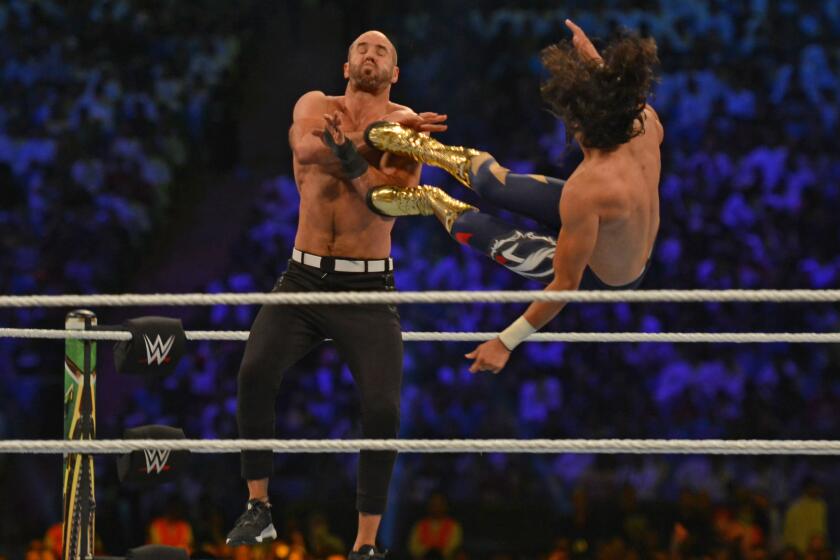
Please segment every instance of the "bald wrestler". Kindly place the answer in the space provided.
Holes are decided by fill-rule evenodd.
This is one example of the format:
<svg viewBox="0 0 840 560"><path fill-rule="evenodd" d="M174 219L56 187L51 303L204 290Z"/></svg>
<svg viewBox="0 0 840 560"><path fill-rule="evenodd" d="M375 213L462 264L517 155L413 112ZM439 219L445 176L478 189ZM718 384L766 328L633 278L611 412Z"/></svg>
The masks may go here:
<svg viewBox="0 0 840 560"><path fill-rule="evenodd" d="M295 105L290 133L295 178L300 196L299 222L292 257L273 292L366 291L394 290L393 261L389 259L393 218L376 215L366 206L367 191L374 185L417 186L421 165L367 147L362 133L373 121L390 120L424 133L445 130L445 117L428 112L416 116L409 108L390 102L390 89L399 77L396 48L384 34L369 30L351 44L343 71L347 84L344 95L329 96L317 90L304 94ZM275 437L275 402L284 372L327 338L332 340L354 376L360 394L362 431L365 438L395 438L398 433L403 352L400 321L394 308L386 305L348 306L262 306L254 321L238 375L238 422L240 437L252 440ZM375 547L378 527L387 502L388 488L396 456L395 452L361 452L357 486L358 534L349 558L369 560L386 557ZM250 494L246 509L226 538L229 545L255 544L275 539L268 488L274 460L271 452L242 452L241 467Z"/></svg>

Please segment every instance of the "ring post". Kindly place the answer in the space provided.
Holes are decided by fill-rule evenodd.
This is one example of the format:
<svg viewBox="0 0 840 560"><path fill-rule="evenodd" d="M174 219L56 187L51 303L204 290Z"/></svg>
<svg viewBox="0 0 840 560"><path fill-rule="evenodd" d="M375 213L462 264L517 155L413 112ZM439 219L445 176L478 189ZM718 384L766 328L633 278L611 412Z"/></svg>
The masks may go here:
<svg viewBox="0 0 840 560"><path fill-rule="evenodd" d="M95 491L93 454L70 454L64 455L63 498L63 560L88 560L94 558L95 512ZM94 440L96 432L96 345L96 341L67 339L65 343L64 378L64 440ZM97 325L95 313L85 310L75 310L66 315L65 326L66 330L88 330Z"/></svg>

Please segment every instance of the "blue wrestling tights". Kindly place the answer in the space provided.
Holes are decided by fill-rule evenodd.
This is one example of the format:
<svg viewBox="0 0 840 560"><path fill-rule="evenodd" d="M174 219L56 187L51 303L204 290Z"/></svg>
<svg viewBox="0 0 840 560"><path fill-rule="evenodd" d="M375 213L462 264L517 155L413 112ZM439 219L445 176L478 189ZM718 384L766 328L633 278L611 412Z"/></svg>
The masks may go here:
<svg viewBox="0 0 840 560"><path fill-rule="evenodd" d="M553 262L556 246L556 237L550 233L537 232L522 230L497 217L483 213L469 212L461 215L454 223L450 234L460 243L467 245L489 257L518 275L547 284L554 278Z"/></svg>
<svg viewBox="0 0 840 560"><path fill-rule="evenodd" d="M501 166L494 158L491 157L482 163L475 173L470 173L470 181L473 188L483 199L498 207L535 220L550 229L558 232L560 228L559 203L565 181L547 176L530 174L516 174Z"/></svg>
<svg viewBox="0 0 840 560"><path fill-rule="evenodd" d="M538 232L522 230L499 218L483 213L464 213L456 220L450 233L459 242L469 246L521 276L547 284L553 280L553 259L556 247L556 236L560 228L559 203L564 181L540 175L512 174L492 157L482 163L475 173L470 173L472 187L482 198L501 208L533 219L546 227L547 231Z"/></svg>
<svg viewBox="0 0 840 560"><path fill-rule="evenodd" d="M556 237L561 226L559 214L559 203L564 181L539 175L522 175L510 173L490 157L470 176L473 189L485 199L502 208L533 219L547 228L542 231L531 231L520 229L501 219L488 214L471 212L462 214L454 223L450 233L457 241L482 253L518 275L547 284L554 279L553 260L556 250ZM584 271L579 289L594 290L636 289L641 284L650 265L650 261L634 281L622 286L613 286L605 283L587 266Z"/></svg>

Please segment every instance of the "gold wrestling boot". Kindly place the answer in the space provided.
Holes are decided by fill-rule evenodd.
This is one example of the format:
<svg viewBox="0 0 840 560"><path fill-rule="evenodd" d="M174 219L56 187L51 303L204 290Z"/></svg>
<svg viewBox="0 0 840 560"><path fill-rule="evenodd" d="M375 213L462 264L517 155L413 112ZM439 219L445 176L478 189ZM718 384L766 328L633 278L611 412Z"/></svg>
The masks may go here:
<svg viewBox="0 0 840 560"><path fill-rule="evenodd" d="M436 216L450 234L455 220L466 212L478 212L477 208L447 195L441 188L431 186L421 185L407 188L388 186L378 187L370 191L367 196L367 202L370 209L378 214L389 217L412 216Z"/></svg>
<svg viewBox="0 0 840 560"><path fill-rule="evenodd" d="M410 158L418 162L439 167L447 171L467 187L472 188L469 175L471 159L482 152L474 149L458 146L448 146L428 136L396 123L385 121L378 121L371 124L365 131L365 140L368 145L381 151Z"/></svg>

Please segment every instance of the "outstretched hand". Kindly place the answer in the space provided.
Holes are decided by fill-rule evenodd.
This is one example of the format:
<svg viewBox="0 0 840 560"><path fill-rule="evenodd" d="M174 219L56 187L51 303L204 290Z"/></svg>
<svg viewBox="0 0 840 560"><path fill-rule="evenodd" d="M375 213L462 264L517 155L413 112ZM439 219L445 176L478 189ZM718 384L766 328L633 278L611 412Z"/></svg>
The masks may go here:
<svg viewBox="0 0 840 560"><path fill-rule="evenodd" d="M470 353L466 354L464 357L475 360L469 369L470 372L475 373L482 371L489 371L495 374L500 372L510 358L511 351L506 348L499 338L496 338L483 343Z"/></svg>
<svg viewBox="0 0 840 560"><path fill-rule="evenodd" d="M598 61L603 62L603 59L591 41L583 30L570 19L566 19L565 22L566 26L570 29L573 34L572 41L573 44L580 54L588 58Z"/></svg>
<svg viewBox="0 0 840 560"><path fill-rule="evenodd" d="M401 113L392 117L386 117L386 119L417 131L430 133L435 132L442 132L447 130L448 125L444 124L447 119L447 115L443 115L432 112L425 112L418 114Z"/></svg>
<svg viewBox="0 0 840 560"><path fill-rule="evenodd" d="M336 145L343 145L346 140L346 136L341 128L342 122L340 113L336 110L332 115L326 114L323 115L325 122L325 133L330 134L333 140Z"/></svg>

